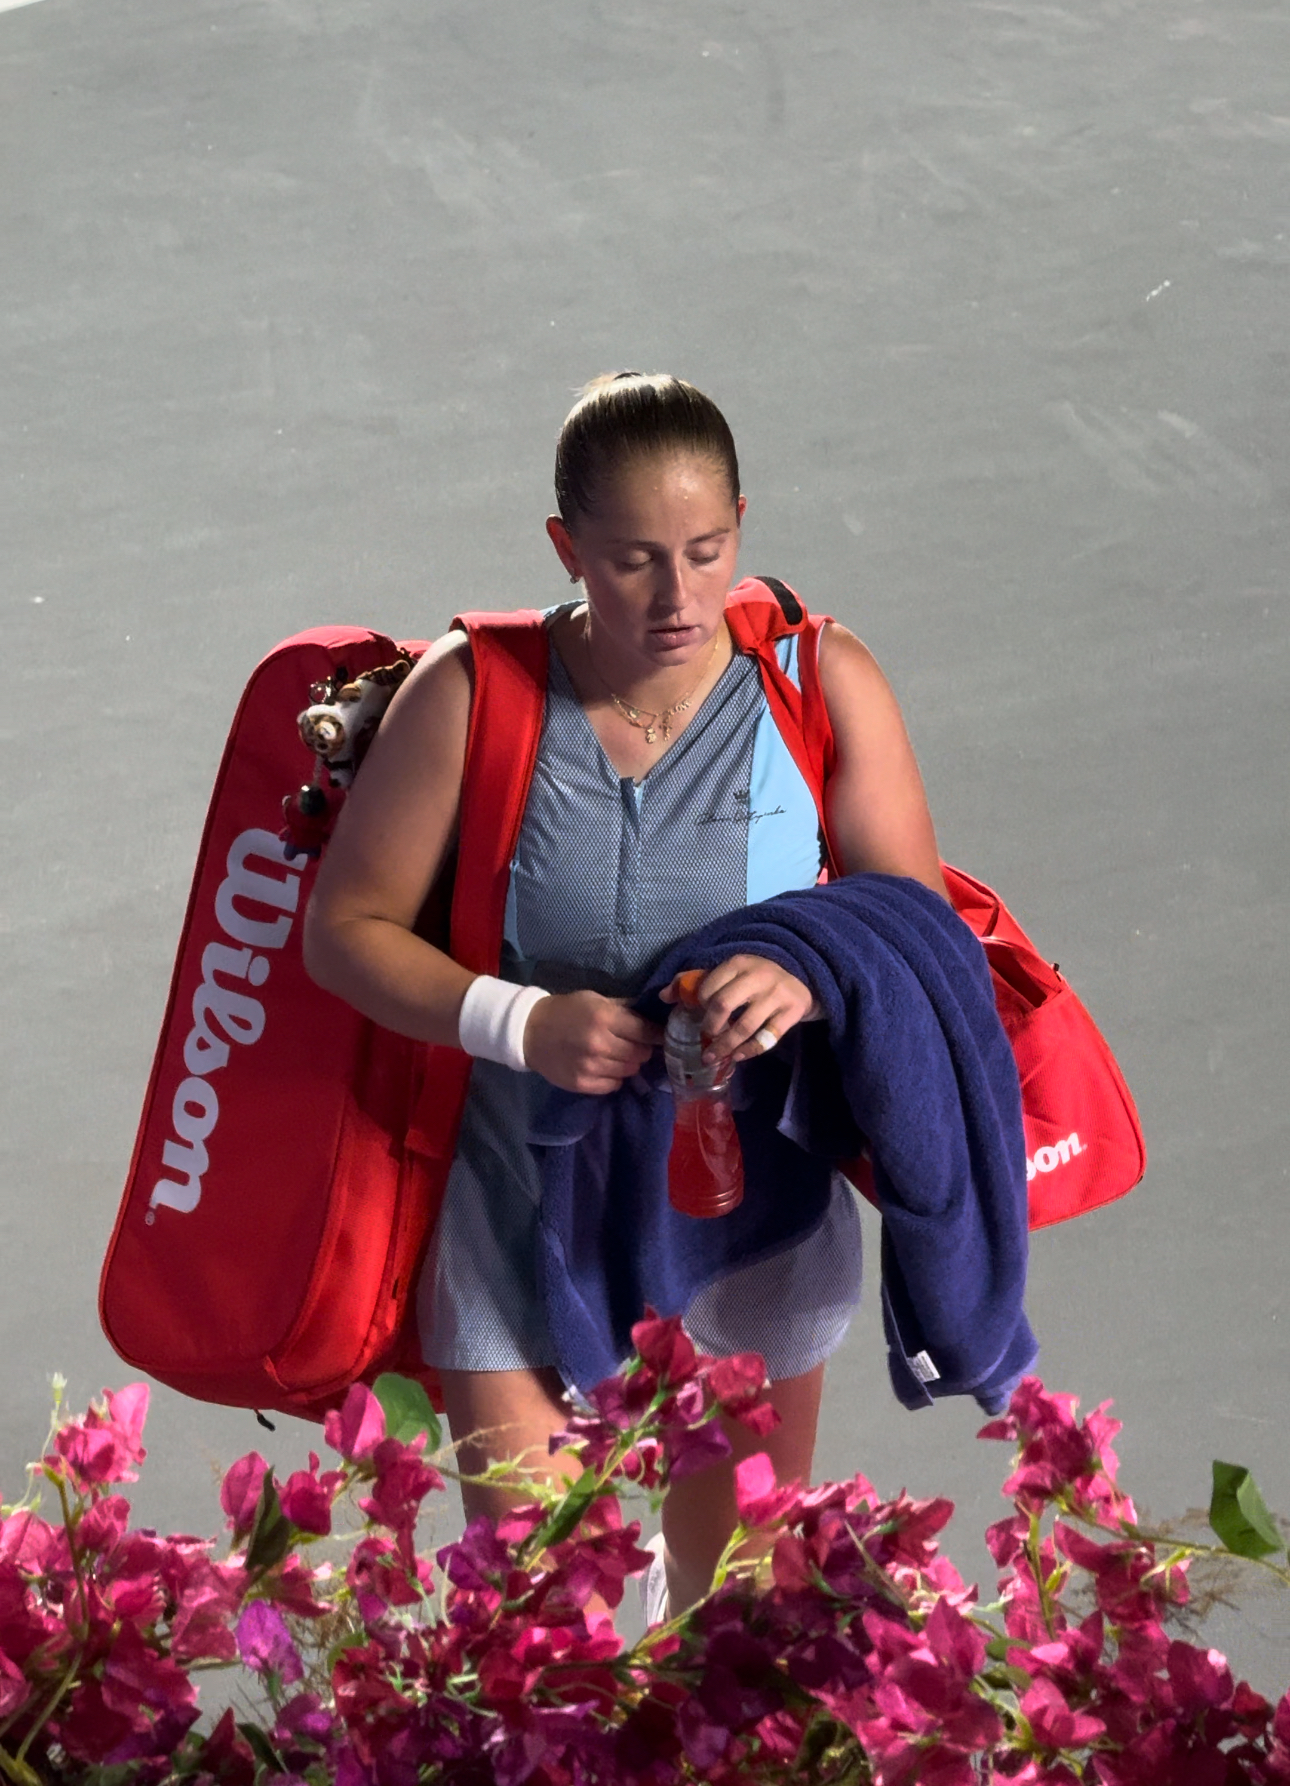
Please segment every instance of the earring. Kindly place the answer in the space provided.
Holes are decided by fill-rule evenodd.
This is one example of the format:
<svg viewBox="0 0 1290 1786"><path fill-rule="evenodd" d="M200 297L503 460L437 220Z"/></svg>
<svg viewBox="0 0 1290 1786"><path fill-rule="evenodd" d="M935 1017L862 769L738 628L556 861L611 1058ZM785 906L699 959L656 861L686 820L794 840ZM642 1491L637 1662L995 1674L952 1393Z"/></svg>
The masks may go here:
<svg viewBox="0 0 1290 1786"><path fill-rule="evenodd" d="M571 584L578 584L581 580L578 574L570 572L570 580Z"/></svg>

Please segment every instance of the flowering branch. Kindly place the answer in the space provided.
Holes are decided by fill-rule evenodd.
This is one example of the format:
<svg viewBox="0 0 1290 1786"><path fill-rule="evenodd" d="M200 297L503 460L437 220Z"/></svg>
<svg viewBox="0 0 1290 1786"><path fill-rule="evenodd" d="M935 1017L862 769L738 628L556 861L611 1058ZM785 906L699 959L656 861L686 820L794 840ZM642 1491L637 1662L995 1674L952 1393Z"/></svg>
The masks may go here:
<svg viewBox="0 0 1290 1786"><path fill-rule="evenodd" d="M555 1487L497 1465L486 1473L532 1492L496 1524L480 1518L431 1559L416 1549L417 1517L445 1476L429 1459L442 1435L422 1389L397 1377L355 1387L323 1426L332 1465L315 1455L282 1482L256 1452L236 1461L220 1486L228 1543L132 1530L121 1485L136 1477L148 1391L141 1385L109 1394L79 1419L57 1418L38 1475L58 1493L62 1521L47 1525L30 1499L2 1511L0 1536L0 1775L14 1786L251 1786L274 1777L284 1786L729 1786L809 1780L824 1786L972 1786L989 1778L1027 1786L1290 1785L1290 1693L1275 1708L1232 1675L1221 1655L1165 1635L1168 1613L1187 1602L1187 1568L1195 1556L1246 1556L1288 1583L1280 1534L1244 1470L1217 1463L1211 1517L1219 1544L1184 1543L1138 1526L1132 1500L1118 1487L1114 1423L1103 1406L1079 1421L1075 1402L1028 1378L984 1437L1012 1442L1011 1512L986 1534L1001 1575L999 1603L983 1607L937 1547L951 1503L880 1495L862 1476L813 1488L778 1481L764 1453L734 1466L738 1521L705 1599L626 1647L606 1614L652 1561L620 1500L631 1489L658 1500L671 1482L730 1456L722 1416L764 1436L775 1425L759 1357L701 1358L677 1322L650 1316L635 1329L636 1357L572 1413L551 1448L573 1450L583 1473ZM226 1715L201 1735L195 1676L239 1665L257 1681L267 1708L257 1722ZM310 1548L343 1536L338 1563L306 1564ZM357 1532L334 1529L341 1499L355 1505ZM1094 1611L1073 1611L1078 1586L1091 1585Z"/></svg>

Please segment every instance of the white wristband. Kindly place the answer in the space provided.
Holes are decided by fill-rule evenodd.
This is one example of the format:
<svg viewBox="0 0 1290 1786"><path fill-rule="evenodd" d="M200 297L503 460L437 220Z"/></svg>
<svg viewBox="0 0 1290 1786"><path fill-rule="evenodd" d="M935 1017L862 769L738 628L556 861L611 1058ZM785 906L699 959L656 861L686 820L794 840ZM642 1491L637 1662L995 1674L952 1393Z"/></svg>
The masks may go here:
<svg viewBox="0 0 1290 1786"><path fill-rule="evenodd" d="M460 1047L471 1056L488 1060L521 1071L528 1070L523 1045L528 1017L536 1004L549 995L544 989L534 986L516 985L488 975L479 975L468 988L461 1007L458 1022Z"/></svg>

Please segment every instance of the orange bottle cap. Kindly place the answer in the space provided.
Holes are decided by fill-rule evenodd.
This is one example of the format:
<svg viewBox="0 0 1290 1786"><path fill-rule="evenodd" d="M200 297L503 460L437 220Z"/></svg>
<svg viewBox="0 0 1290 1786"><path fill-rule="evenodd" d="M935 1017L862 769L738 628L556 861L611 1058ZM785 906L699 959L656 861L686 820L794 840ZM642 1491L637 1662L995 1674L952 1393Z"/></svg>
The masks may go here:
<svg viewBox="0 0 1290 1786"><path fill-rule="evenodd" d="M699 988L706 976L707 970L696 969L685 971L678 976L678 989L681 1004L689 1009L699 1006Z"/></svg>

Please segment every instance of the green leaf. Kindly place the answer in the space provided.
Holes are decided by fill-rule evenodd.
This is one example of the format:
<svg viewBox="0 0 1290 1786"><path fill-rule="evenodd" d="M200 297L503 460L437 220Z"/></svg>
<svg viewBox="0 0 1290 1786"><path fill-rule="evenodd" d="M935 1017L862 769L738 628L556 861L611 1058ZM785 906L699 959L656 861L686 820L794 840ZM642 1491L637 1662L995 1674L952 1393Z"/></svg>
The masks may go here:
<svg viewBox="0 0 1290 1786"><path fill-rule="evenodd" d="M438 1449L442 1440L441 1425L423 1384L394 1373L384 1373L375 1380L373 1390L385 1414L387 1435L409 1444L423 1433L427 1435L428 1449L432 1452Z"/></svg>
<svg viewBox="0 0 1290 1786"><path fill-rule="evenodd" d="M1284 1542L1248 1469L1214 1459L1213 1464L1213 1490L1209 1515L1210 1525L1222 1543L1232 1552L1242 1557L1257 1558L1282 1549Z"/></svg>
<svg viewBox="0 0 1290 1786"><path fill-rule="evenodd" d="M253 1569L270 1568L281 1562L290 1548L293 1529L282 1510L271 1471L266 1471L248 1541L247 1566Z"/></svg>
<svg viewBox="0 0 1290 1786"><path fill-rule="evenodd" d="M285 1763L267 1735L259 1726L253 1723L238 1721L237 1728L252 1750L258 1764L271 1773L280 1774L286 1772Z"/></svg>
<svg viewBox="0 0 1290 1786"><path fill-rule="evenodd" d="M561 1542L570 1536L580 1522L597 1493L597 1478L595 1470L587 1470L575 1480L571 1487L541 1526L535 1529L525 1547L534 1555Z"/></svg>

